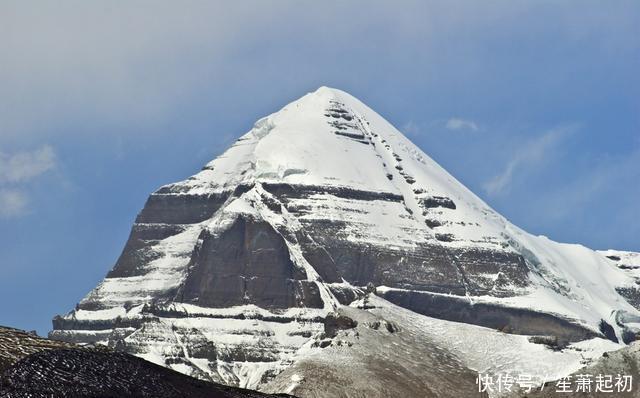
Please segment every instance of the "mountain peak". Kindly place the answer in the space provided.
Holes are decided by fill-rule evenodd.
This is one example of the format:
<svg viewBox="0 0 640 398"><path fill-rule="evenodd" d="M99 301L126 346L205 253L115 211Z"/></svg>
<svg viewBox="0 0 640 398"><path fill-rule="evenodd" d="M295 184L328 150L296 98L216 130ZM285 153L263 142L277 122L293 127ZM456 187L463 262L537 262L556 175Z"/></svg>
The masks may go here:
<svg viewBox="0 0 640 398"><path fill-rule="evenodd" d="M336 88L325 86L324 85L319 87L313 92L311 94L328 97L332 97L337 99L338 97L342 97L343 101L346 97L350 97L354 100L359 101L359 100L350 94L343 90Z"/></svg>
<svg viewBox="0 0 640 398"><path fill-rule="evenodd" d="M329 312L357 302L367 310L365 290L389 302L378 307L400 306L432 319L461 322L522 335L554 335L559 346L594 338L628 342L640 320L640 294L633 275L622 272L606 256L581 246L561 244L524 232L499 215L372 109L342 90L322 87L258 121L226 151L189 179L164 186L152 193L136 220L121 256L106 278L70 313L54 319L53 337L65 340L107 344L201 378L254 388L317 346Z"/></svg>
<svg viewBox="0 0 640 398"><path fill-rule="evenodd" d="M325 87L324 85L319 87L312 93L317 94L326 94L335 95L339 93L344 93L344 91L334 88L326 86Z"/></svg>

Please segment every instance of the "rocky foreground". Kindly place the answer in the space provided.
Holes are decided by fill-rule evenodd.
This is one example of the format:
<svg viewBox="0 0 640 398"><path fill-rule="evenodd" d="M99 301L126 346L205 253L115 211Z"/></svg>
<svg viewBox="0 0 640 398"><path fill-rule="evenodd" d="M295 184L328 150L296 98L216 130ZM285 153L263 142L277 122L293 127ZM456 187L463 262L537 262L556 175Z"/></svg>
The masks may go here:
<svg viewBox="0 0 640 398"><path fill-rule="evenodd" d="M71 344L40 338L33 334L10 328L0 327L0 397L5 398L28 397L32 398L73 397L117 397L124 398L128 397L201 398L236 398L285 397L289 395L270 395L198 380L125 353L119 353L101 347L89 348L78 347Z"/></svg>

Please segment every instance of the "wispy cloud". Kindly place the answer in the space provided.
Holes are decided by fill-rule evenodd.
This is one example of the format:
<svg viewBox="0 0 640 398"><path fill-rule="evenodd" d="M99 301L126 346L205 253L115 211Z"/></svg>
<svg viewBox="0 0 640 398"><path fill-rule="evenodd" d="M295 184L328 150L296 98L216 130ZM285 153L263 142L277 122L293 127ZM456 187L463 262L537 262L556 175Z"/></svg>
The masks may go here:
<svg viewBox="0 0 640 398"><path fill-rule="evenodd" d="M0 152L0 183L16 183L25 182L42 174L51 169L55 166L56 159L54 151L52 147L46 145L32 152L21 152L11 155L5 154Z"/></svg>
<svg viewBox="0 0 640 398"><path fill-rule="evenodd" d="M27 213L28 201L27 193L17 189L0 189L0 217L5 218L20 216Z"/></svg>
<svg viewBox="0 0 640 398"><path fill-rule="evenodd" d="M544 162L553 147L557 145L564 137L574 131L574 127L564 127L550 130L522 146L521 150L516 152L500 173L484 184L485 191L490 195L495 195L504 192L508 189L517 173L538 166Z"/></svg>
<svg viewBox="0 0 640 398"><path fill-rule="evenodd" d="M56 156L52 147L45 145L40 148L32 151L25 151L12 154L8 154L0 152L0 217L5 218L20 216L28 213L29 198L26 189L28 186L29 182L54 168L56 164Z"/></svg>
<svg viewBox="0 0 640 398"><path fill-rule="evenodd" d="M404 123L401 130L408 135L417 136L427 132L441 132L443 125L446 130L455 131L467 131L476 132L480 130L479 125L474 121L458 118L452 118L448 119L437 119L426 122L417 122L413 120Z"/></svg>
<svg viewBox="0 0 640 398"><path fill-rule="evenodd" d="M451 118L446 122L445 127L449 130L455 131L460 130L477 131L479 130L478 126L474 121L466 120L459 118Z"/></svg>
<svg viewBox="0 0 640 398"><path fill-rule="evenodd" d="M419 124L411 120L407 122L402 126L402 131L408 135L413 135L411 136L419 135L422 130L422 129Z"/></svg>

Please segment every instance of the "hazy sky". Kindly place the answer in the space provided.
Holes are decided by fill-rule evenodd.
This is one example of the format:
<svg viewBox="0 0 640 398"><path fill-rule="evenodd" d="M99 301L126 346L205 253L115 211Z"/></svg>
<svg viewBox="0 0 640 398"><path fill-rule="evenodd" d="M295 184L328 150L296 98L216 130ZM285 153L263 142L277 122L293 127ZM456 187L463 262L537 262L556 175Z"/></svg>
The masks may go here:
<svg viewBox="0 0 640 398"><path fill-rule="evenodd" d="M251 127L254 121L323 84L350 92L388 119L434 159L511 221L535 234L597 248L640 249L640 1L507 1L346 1L332 2L94 1L0 1L0 324L47 332L52 315L68 311L111 269L127 238L132 223L148 194L160 186L190 176Z"/></svg>

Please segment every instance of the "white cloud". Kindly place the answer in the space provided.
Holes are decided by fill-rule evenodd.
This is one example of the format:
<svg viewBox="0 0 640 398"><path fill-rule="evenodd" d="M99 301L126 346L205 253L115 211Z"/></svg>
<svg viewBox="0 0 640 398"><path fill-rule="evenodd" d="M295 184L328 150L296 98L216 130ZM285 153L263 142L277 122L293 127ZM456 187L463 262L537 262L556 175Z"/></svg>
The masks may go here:
<svg viewBox="0 0 640 398"><path fill-rule="evenodd" d="M28 202L28 196L22 191L14 189L0 189L0 217L7 218L19 216L24 214L27 212Z"/></svg>
<svg viewBox="0 0 640 398"><path fill-rule="evenodd" d="M421 132L421 128L420 127L416 122L412 121L409 121L403 125L402 130L404 132L408 135L417 135Z"/></svg>
<svg viewBox="0 0 640 398"><path fill-rule="evenodd" d="M40 148L29 152L26 151L13 154L8 154L0 152L0 218L16 217L28 213L29 198L26 189L30 181L40 176L55 167L56 163L56 156L52 147L45 145Z"/></svg>
<svg viewBox="0 0 640 398"><path fill-rule="evenodd" d="M32 152L20 152L12 155L8 155L0 152L0 183L15 183L26 182L42 174L51 169L55 166L56 158L53 150L50 146L46 145Z"/></svg>
<svg viewBox="0 0 640 398"><path fill-rule="evenodd" d="M450 130L463 130L478 131L479 129L477 125L474 121L466 120L458 118L451 118L446 122L445 127Z"/></svg>
<svg viewBox="0 0 640 398"><path fill-rule="evenodd" d="M521 150L515 153L505 167L503 171L484 184L484 188L488 194L493 195L501 193L508 189L513 180L515 174L528 168L534 167L543 163L551 149L563 138L573 130L573 128L558 128L551 130L522 146Z"/></svg>

